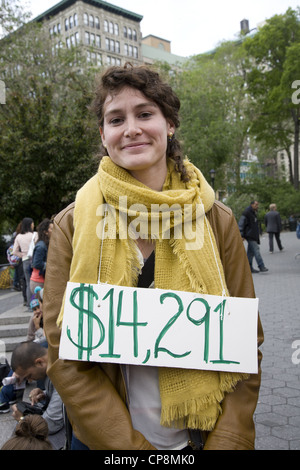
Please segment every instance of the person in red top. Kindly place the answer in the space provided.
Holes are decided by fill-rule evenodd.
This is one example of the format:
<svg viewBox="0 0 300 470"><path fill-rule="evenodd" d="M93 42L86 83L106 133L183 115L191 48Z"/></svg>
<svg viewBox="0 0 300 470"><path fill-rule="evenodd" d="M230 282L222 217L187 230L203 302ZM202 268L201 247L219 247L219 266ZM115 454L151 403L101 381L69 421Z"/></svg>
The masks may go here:
<svg viewBox="0 0 300 470"><path fill-rule="evenodd" d="M38 240L35 246L32 261L32 273L30 279L30 288L32 295L34 292L36 287L39 286L43 289L45 278L46 265L47 257L48 247L53 227L53 223L50 219L46 218L39 225L37 229L38 231Z"/></svg>

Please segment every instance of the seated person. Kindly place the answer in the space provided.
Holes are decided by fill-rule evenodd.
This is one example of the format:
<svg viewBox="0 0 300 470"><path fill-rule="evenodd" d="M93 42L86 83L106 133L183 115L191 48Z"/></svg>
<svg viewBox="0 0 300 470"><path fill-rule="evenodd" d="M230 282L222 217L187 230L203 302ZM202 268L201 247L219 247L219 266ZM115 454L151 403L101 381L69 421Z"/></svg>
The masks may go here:
<svg viewBox="0 0 300 470"><path fill-rule="evenodd" d="M32 406L42 401L44 404L44 410L42 416L47 423L49 432L49 439L54 449L61 449L65 443L65 427L63 409L63 404L61 399L47 375L48 357L48 349L36 342L32 341L28 341L19 344L13 352L11 360L11 366L18 381L21 382L25 380L29 382L35 380L44 380L45 386L45 391L38 388L32 390L29 396ZM13 417L18 421L24 416L19 410L17 405L12 405Z"/></svg>
<svg viewBox="0 0 300 470"><path fill-rule="evenodd" d="M36 298L30 301L30 306L33 312L33 314L30 320L28 328L27 339L29 341L43 342L46 341L43 326L43 320L42 303Z"/></svg>

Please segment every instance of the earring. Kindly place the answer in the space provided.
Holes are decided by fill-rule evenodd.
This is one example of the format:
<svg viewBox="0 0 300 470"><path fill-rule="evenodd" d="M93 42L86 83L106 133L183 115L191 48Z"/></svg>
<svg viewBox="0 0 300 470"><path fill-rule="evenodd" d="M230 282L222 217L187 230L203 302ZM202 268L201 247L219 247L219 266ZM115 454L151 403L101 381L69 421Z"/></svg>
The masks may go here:
<svg viewBox="0 0 300 470"><path fill-rule="evenodd" d="M173 138L174 135L171 131L168 135L168 141L171 142Z"/></svg>

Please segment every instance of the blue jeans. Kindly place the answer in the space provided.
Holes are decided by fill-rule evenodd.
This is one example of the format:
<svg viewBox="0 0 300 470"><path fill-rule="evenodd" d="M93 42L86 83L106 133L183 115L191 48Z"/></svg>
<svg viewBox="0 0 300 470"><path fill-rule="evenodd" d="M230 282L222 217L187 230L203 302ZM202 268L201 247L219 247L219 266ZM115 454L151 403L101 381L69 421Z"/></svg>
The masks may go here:
<svg viewBox="0 0 300 470"><path fill-rule="evenodd" d="M253 267L252 264L253 258L254 256L257 263L259 269L260 268L264 267L264 262L261 256L260 251L259 245L256 241L252 240L247 240L248 244L247 255L249 263L251 268Z"/></svg>
<svg viewBox="0 0 300 470"><path fill-rule="evenodd" d="M13 384L9 385L7 385L3 386L0 392L0 402L1 404L8 403L15 401L16 397L15 388ZM7 376L7 377L11 377L13 373L13 372L12 368Z"/></svg>
<svg viewBox="0 0 300 470"><path fill-rule="evenodd" d="M89 450L89 448L84 444L76 438L76 437L73 432L72 437L71 446L71 450Z"/></svg>
<svg viewBox="0 0 300 470"><path fill-rule="evenodd" d="M23 267L24 275L26 283L26 290L27 306L30 307L31 296L32 296L30 288L30 281L31 273L30 271L31 261L32 263L31 259L29 259L22 262L23 263Z"/></svg>

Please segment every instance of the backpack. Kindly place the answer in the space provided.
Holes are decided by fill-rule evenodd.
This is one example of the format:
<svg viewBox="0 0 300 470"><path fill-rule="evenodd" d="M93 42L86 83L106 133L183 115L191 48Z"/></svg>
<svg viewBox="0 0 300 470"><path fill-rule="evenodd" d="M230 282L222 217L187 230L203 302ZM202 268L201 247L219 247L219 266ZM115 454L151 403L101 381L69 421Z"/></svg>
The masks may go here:
<svg viewBox="0 0 300 470"><path fill-rule="evenodd" d="M13 255L13 243L7 250L7 259L9 263L12 266L17 266L20 260L19 256Z"/></svg>

